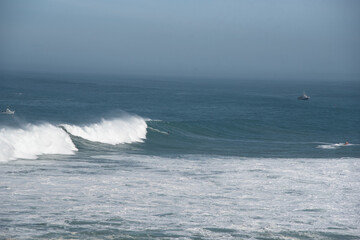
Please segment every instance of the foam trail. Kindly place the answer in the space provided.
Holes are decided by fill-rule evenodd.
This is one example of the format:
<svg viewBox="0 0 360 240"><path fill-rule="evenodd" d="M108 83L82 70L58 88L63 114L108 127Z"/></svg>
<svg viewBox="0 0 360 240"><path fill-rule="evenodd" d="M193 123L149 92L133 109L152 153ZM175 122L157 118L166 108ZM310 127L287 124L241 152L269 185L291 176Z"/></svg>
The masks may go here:
<svg viewBox="0 0 360 240"><path fill-rule="evenodd" d="M169 135L169 133L164 131L162 131L158 129L150 127L149 128L149 129L155 132L162 133L162 134Z"/></svg>
<svg viewBox="0 0 360 240"><path fill-rule="evenodd" d="M113 145L125 143L141 142L146 139L147 127L146 121L142 118L137 116L124 116L126 117L117 118L109 120L102 119L101 122L82 126L73 125L65 124L61 125L68 132L73 135L95 142L99 142Z"/></svg>
<svg viewBox="0 0 360 240"><path fill-rule="evenodd" d="M326 149L337 149L341 147L350 146L354 144L346 144L346 145L343 143L338 143L336 144L330 144L322 145L318 145L317 148Z"/></svg>
<svg viewBox="0 0 360 240"><path fill-rule="evenodd" d="M71 140L70 136L64 131L62 129L50 124L46 123L45 124L37 125L28 124L24 127L19 129L5 128L0 129L0 162L4 162L21 158L26 159L36 159L38 155L47 154L73 154L77 149Z"/></svg>

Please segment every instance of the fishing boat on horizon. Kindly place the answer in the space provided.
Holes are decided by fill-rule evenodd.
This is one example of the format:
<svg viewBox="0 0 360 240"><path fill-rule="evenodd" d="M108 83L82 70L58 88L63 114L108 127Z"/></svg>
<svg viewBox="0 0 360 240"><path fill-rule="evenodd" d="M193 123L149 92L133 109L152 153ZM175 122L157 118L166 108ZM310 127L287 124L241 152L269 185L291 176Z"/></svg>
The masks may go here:
<svg viewBox="0 0 360 240"><path fill-rule="evenodd" d="M304 91L303 95L300 96L296 99L301 100L309 100L310 98L310 96L307 96L305 92Z"/></svg>

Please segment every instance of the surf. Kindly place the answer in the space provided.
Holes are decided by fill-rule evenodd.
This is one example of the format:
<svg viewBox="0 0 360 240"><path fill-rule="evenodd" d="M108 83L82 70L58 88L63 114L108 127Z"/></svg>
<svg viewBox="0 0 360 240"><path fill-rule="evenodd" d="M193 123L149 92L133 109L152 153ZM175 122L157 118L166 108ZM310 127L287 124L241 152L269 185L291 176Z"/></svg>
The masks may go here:
<svg viewBox="0 0 360 240"><path fill-rule="evenodd" d="M28 124L20 128L4 128L0 129L0 162L5 162L17 159L37 159L39 155L50 154L59 154L72 155L78 150L72 141L70 137L65 131L58 127L49 123L39 124L40 125Z"/></svg>
<svg viewBox="0 0 360 240"><path fill-rule="evenodd" d="M74 136L80 137L87 140L94 142L98 142L112 145L129 143L142 142L146 139L147 129L147 125L146 120L138 116L134 116L130 115L121 117L109 119L110 120L102 119L97 123L93 123L85 125L79 125L61 124L60 126L64 128L66 132Z"/></svg>
<svg viewBox="0 0 360 240"><path fill-rule="evenodd" d="M143 142L146 138L147 130L147 124L145 119L135 115L125 115L120 117L107 119L102 119L98 122L89 124L78 125L68 124L63 124L55 125L50 123L34 124L29 123L16 127L4 127L0 128L0 162L7 162L11 160L22 159L37 159L39 156L49 154L72 155L79 150L73 141L73 135L89 141L113 145L122 144L127 144L139 142Z"/></svg>

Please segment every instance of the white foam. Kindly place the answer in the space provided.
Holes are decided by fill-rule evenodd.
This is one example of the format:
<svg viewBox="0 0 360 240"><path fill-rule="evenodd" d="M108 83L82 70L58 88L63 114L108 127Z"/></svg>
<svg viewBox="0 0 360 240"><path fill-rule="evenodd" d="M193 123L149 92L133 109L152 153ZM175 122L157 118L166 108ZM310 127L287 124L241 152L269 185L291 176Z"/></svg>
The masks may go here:
<svg viewBox="0 0 360 240"><path fill-rule="evenodd" d="M332 144L318 145L317 148L326 149L337 149L341 147L353 145L354 144L346 144L346 145L343 143L335 143L337 144Z"/></svg>
<svg viewBox="0 0 360 240"><path fill-rule="evenodd" d="M162 131L158 129L150 127L149 128L149 129L155 132L161 133L162 134L169 135L169 133L164 131Z"/></svg>
<svg viewBox="0 0 360 240"><path fill-rule="evenodd" d="M38 155L47 154L73 154L77 149L71 140L70 136L62 129L50 124L46 123L45 124L37 125L28 124L22 128L17 129L9 128L4 128L0 129L0 162L4 162L21 158L26 159L36 159Z"/></svg>
<svg viewBox="0 0 360 240"><path fill-rule="evenodd" d="M82 126L73 125L65 124L61 125L71 134L94 142L99 142L113 145L125 143L141 142L146 139L147 127L146 121L142 118L137 116L124 116L124 117L108 120L102 119L101 122Z"/></svg>

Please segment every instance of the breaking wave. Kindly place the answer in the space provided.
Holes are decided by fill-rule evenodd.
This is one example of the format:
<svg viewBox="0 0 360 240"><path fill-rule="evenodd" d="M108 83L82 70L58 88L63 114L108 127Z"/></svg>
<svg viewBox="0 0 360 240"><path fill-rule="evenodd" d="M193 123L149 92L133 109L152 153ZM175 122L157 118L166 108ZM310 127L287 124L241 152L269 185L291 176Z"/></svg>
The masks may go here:
<svg viewBox="0 0 360 240"><path fill-rule="evenodd" d="M115 145L125 143L142 142L146 139L147 127L146 121L141 117L129 115L109 120L102 119L100 122L82 126L66 124L62 124L58 126L48 123L38 124L40 125L28 124L19 128L0 128L0 162L5 162L17 159L37 159L38 156L46 154L60 154L71 155L78 150L72 140L71 135L79 137L91 141Z"/></svg>
<svg viewBox="0 0 360 240"><path fill-rule="evenodd" d="M48 154L73 154L77 149L68 134L60 128L50 124L46 123L39 125L26 124L23 128L15 129L9 128L11 129L4 128L0 129L0 162L4 162L20 158L27 159L36 159L39 155Z"/></svg>
<svg viewBox="0 0 360 240"><path fill-rule="evenodd" d="M147 128L146 122L143 118L136 116L128 116L109 120L102 119L100 123L95 123L87 125L81 126L65 124L61 125L66 131L72 135L77 136L90 141L103 143L115 145L116 144L126 143L141 142L146 138Z"/></svg>

